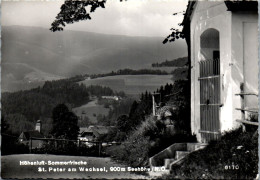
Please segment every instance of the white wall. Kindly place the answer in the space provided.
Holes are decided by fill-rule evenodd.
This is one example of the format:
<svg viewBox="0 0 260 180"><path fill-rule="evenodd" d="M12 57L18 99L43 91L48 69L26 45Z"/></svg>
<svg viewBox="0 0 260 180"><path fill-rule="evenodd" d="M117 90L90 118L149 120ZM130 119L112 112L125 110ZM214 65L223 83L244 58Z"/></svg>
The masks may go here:
<svg viewBox="0 0 260 180"><path fill-rule="evenodd" d="M233 111L234 117L233 126L235 127L239 125L234 119L241 119L241 112L234 109L241 107L241 101L240 96L235 96L235 94L240 92L240 83L245 83L245 92L251 92L258 93L258 69L259 71L258 62L258 34L257 27L258 17L257 13L253 14L251 13L246 12L242 13L233 13L232 16L232 76L233 80L232 84L233 88L233 101L234 107ZM258 101L256 96L246 96L245 100L246 102L245 106L249 108L258 107Z"/></svg>
<svg viewBox="0 0 260 180"><path fill-rule="evenodd" d="M235 96L235 94L240 92L240 83L243 82L246 84L245 90L248 91L258 93L258 60L257 23L257 14L252 15L252 13L239 12L235 13L228 11L226 6L223 1L219 2L203 2L199 1L195 4L191 20L191 99L191 126L192 132L196 134L199 142L202 139L199 132L200 128L200 88L198 79L199 77L199 60L207 58L210 56L202 52L200 48L200 36L206 29L213 28L219 31L220 42L220 56L221 98L221 102L223 105L220 110L220 128L221 132L229 130L238 126L236 119L241 119L241 112L234 109L241 107L240 96ZM246 98L246 106L251 107L257 107L258 100L254 97Z"/></svg>
<svg viewBox="0 0 260 180"><path fill-rule="evenodd" d="M198 63L203 57L200 50L200 36L203 32L209 28L213 28L219 31L220 43L220 59L221 65L220 69L221 79L221 94L224 95L221 100L225 105L221 108L220 115L220 119L226 119L220 123L221 130L226 129L222 127L224 127L233 125L229 122L232 117L232 113L230 113L232 110L232 96L226 96L228 94L232 94L231 79L231 71L227 69L229 63L231 58L231 12L225 10L228 10L223 2L200 2L200 1L196 3L192 16L191 25L191 67L192 65L191 74L191 127L193 133L197 134L197 138L200 142L201 140L200 134L198 132L200 129L200 88L198 79L199 75L199 65Z"/></svg>

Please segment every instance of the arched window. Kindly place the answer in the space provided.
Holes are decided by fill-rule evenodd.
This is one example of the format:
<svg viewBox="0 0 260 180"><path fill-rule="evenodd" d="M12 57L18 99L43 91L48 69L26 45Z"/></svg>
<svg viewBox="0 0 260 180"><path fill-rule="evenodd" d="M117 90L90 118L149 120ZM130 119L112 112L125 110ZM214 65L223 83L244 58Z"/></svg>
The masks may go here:
<svg viewBox="0 0 260 180"><path fill-rule="evenodd" d="M203 59L201 60L215 59L219 59L219 31L215 29L211 28L209 28L202 33L200 37L200 44L201 54Z"/></svg>

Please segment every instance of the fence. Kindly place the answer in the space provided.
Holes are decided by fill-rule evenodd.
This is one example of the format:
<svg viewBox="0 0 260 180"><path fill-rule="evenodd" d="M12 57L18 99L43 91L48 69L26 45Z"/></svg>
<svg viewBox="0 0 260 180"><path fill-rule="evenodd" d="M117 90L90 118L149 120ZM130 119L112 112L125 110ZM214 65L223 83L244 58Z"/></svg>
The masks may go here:
<svg viewBox="0 0 260 180"><path fill-rule="evenodd" d="M59 154L80 155L102 156L104 156L103 148L109 146L116 144L120 144L121 143L111 142L94 141L80 140L72 140L64 139L44 138L39 138L31 137L28 144L29 146L30 153L44 153Z"/></svg>
<svg viewBox="0 0 260 180"><path fill-rule="evenodd" d="M26 140L21 139L17 136L10 135L3 133L1 133L2 139L2 154L18 154L22 153L24 154L29 153L52 154L58 154L75 155L98 156L107 156L104 152L104 148L110 146L117 144L121 144L118 142L108 142L98 141L76 140L61 139L49 138L43 138L31 137L30 139Z"/></svg>
<svg viewBox="0 0 260 180"><path fill-rule="evenodd" d="M234 95L242 97L241 98L241 108L237 108L235 109L241 111L241 119L237 119L236 121L242 123L243 131L247 130L245 128L245 124L257 126L259 126L259 123L258 122L254 122L246 120L245 115L246 111L247 112L255 114L258 114L259 112L255 109L259 109L257 108L249 109L245 107L245 96L257 96L258 98L258 94L249 92L244 92L244 85L245 84L241 83L240 88L240 93Z"/></svg>
<svg viewBox="0 0 260 180"><path fill-rule="evenodd" d="M220 127L219 116L220 108L222 105L220 101L221 101L220 94L220 60L218 59L211 59L202 61L199 62L200 72L200 76L198 79L200 82L200 120L201 118L200 125L200 132L202 137L202 141L204 142L208 142L211 140L215 140L219 139L220 135Z"/></svg>

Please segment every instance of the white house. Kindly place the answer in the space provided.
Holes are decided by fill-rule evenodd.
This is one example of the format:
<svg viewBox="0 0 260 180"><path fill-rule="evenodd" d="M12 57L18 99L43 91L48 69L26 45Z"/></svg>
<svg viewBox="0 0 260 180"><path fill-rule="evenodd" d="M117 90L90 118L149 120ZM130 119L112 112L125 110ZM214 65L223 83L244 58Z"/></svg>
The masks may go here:
<svg viewBox="0 0 260 180"><path fill-rule="evenodd" d="M258 110L258 13L257 15L258 5L257 1L190 1L187 7L186 13L182 24L184 25L183 31L188 45L190 65L191 97L191 127L192 133L195 133L199 142L207 142L210 140L218 138L222 132L238 127L241 124L236 120L242 120L248 118L249 110ZM237 110L236 108L246 109L246 111ZM241 92L254 95L243 95Z"/></svg>
<svg viewBox="0 0 260 180"><path fill-rule="evenodd" d="M121 99L121 97L117 96L102 96L103 99L107 99L116 100L117 101Z"/></svg>

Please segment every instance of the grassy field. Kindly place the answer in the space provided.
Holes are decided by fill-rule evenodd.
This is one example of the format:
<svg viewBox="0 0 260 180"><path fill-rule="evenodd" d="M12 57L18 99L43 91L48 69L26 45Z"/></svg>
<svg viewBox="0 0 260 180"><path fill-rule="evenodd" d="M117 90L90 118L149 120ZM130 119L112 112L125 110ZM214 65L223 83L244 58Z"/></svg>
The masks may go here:
<svg viewBox="0 0 260 180"><path fill-rule="evenodd" d="M97 115L101 114L102 115L107 115L109 111L109 109L108 108L104 108L103 105L101 105L97 104L97 100L94 100L86 104L79 107L73 109L73 112L78 116L84 119L84 116L88 117L91 123L93 124L97 123Z"/></svg>
<svg viewBox="0 0 260 180"><path fill-rule="evenodd" d="M124 91L126 94L131 95L136 95L146 91L151 92L153 92L162 85L166 85L168 83L172 83L172 75L121 75L117 76L111 76L99 78L94 79L86 80L79 82L85 84L86 86L95 85L100 85L109 87L114 90L118 92L119 91Z"/></svg>
<svg viewBox="0 0 260 180"><path fill-rule="evenodd" d="M85 84L86 86L95 85L99 85L109 87L113 90L119 92L119 91L123 91L128 95L132 96L134 98L139 98L140 93L145 93L145 91L152 92L153 92L160 88L160 86L165 85L168 83L172 83L172 75L121 75L117 76L110 76L106 77L87 80L86 80L79 82ZM97 117L99 114L103 115L107 115L109 110L108 108L104 108L103 105L98 105L96 100L94 100L85 105L78 107L73 109L73 112L78 116L84 119L84 117L88 117L88 118L92 124L98 123L97 122Z"/></svg>

